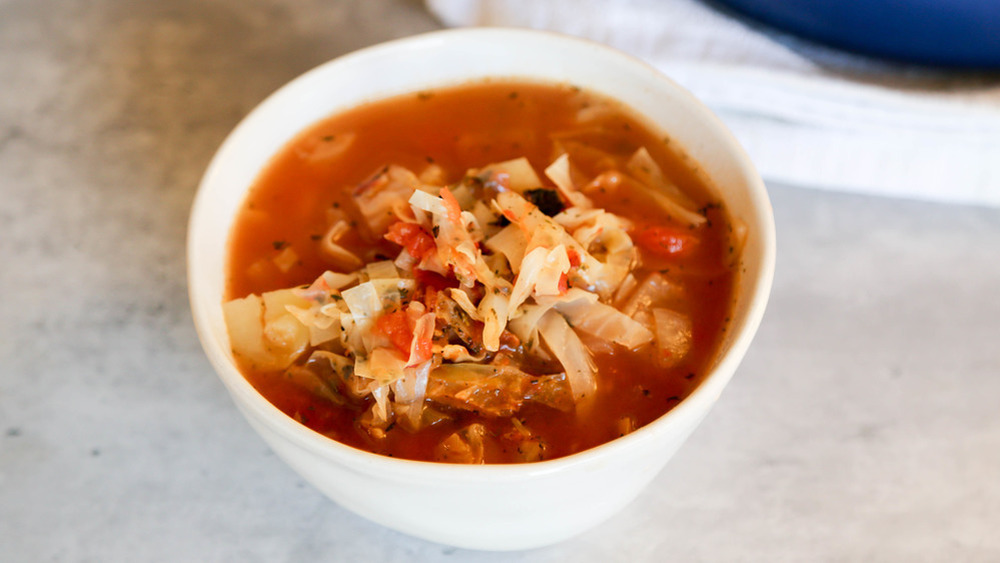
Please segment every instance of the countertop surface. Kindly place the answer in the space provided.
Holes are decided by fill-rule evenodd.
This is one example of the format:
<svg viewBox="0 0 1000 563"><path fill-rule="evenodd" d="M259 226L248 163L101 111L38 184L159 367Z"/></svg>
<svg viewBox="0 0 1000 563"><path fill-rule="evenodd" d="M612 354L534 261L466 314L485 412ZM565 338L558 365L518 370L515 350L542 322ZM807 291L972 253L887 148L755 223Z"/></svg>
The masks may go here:
<svg viewBox="0 0 1000 563"><path fill-rule="evenodd" d="M0 551L4 562L98 561L999 561L1000 545L1000 211L769 186L778 230L778 265L769 311L741 368L706 421L640 498L598 528L548 549L503 554L466 551L406 537L357 517L329 501L277 459L241 417L201 351L188 310L185 262L185 225L197 183L215 149L240 118L278 86L319 63L366 45L440 27L415 0L281 2L273 0L234 1L0 0Z"/></svg>

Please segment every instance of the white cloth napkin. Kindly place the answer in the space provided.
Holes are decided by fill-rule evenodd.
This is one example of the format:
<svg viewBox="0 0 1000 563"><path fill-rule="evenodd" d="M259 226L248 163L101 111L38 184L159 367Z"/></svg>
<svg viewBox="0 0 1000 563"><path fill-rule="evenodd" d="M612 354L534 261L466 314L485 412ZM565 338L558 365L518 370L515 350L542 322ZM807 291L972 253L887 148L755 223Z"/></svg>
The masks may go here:
<svg viewBox="0 0 1000 563"><path fill-rule="evenodd" d="M765 180L803 186L944 201L1000 206L1000 74L940 71L883 62L826 48L746 21L694 0L425 0L429 8L446 26L507 26L545 29L593 39L644 59L693 92L725 121L752 157Z"/></svg>

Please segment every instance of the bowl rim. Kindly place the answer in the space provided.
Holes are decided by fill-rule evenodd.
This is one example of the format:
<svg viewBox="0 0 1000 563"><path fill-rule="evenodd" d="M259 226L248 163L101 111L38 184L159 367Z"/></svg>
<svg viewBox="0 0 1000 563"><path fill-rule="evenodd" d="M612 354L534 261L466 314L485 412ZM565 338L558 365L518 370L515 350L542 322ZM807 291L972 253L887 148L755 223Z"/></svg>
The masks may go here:
<svg viewBox="0 0 1000 563"><path fill-rule="evenodd" d="M674 419L703 416L728 383L747 350L762 320L773 282L775 255L775 232L773 212L764 184L746 152L721 120L687 90L648 63L610 47L593 41L548 31L506 28L465 28L433 31L373 45L334 58L297 76L270 94L247 114L226 137L213 156L198 186L190 214L187 235L187 281L193 321L204 351L213 367L240 409L250 408L284 438L304 449L324 458L343 461L353 468L402 477L437 479L443 477L459 482L500 481L520 481L563 471L568 468L592 464L618 452L655 442L658 435L664 433ZM501 41L531 39L569 48L596 49L634 72L647 74L649 81L683 99L690 110L698 113L697 120L724 144L741 177L746 179L751 212L761 227L761 260L758 276L752 283L744 321L728 349L690 393L663 415L628 434L579 452L550 460L522 463L469 465L395 458L355 448L311 430L283 413L256 390L242 374L211 333L207 307L212 306L205 293L211 293L200 280L204 266L196 260L201 227L209 219L204 209L228 155L252 123L274 107L281 107L284 98L319 76L337 72L339 68L401 49L417 48L444 41ZM469 80L482 77L509 78L484 73Z"/></svg>

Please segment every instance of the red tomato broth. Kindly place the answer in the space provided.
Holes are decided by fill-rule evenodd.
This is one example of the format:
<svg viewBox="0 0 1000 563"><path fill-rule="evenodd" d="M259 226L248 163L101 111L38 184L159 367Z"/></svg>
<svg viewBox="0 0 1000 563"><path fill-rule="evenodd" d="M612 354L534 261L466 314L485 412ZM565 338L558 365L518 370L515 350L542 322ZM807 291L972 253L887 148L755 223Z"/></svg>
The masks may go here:
<svg viewBox="0 0 1000 563"><path fill-rule="evenodd" d="M560 152L549 135L581 128L576 122L577 112L604 108L609 114L598 121L602 131L585 134L587 144L621 157L616 167L638 148L645 147L672 182L701 207L709 223L692 231L699 240L678 259L640 249L641 272L661 271L682 282L687 296L682 312L691 316L694 346L680 364L666 370L658 366L652 348L637 354L614 344L610 352L594 354L599 373L597 395L569 413L528 402L514 416L545 442L545 459L564 456L602 444L623 434L621 417L631 417L631 429L640 427L663 415L696 388L717 352L732 310L735 258L727 215L707 184L706 176L675 147L671 139L651 130L618 104L569 86L491 81L401 96L340 113L307 128L271 159L252 188L235 222L230 238L226 299L310 283L331 265L320 255L318 239L328 228L328 209L339 209L362 223L350 200L353 189L387 164L398 164L418 173L431 162L443 167L449 183L460 180L470 168L526 156L546 184L541 172ZM486 460L494 464L520 461L503 436L514 428L508 418L491 419L463 411L447 412L455 418L413 433L392 425L379 442L359 428L358 419L370 403L342 407L289 381L281 372L255 370L244 363L240 368L250 383L279 409L314 430L353 447L406 459L434 460L434 448L443 438L474 421L484 424L494 439L488 442ZM664 211L630 194L592 193L594 205L631 219L637 228L630 234L663 224L682 229ZM571 158L577 170L591 178L609 165L583 151ZM353 143L334 159L310 159L310 155L345 135L354 135ZM399 246L382 239L369 242L368 260L397 254ZM288 246L295 250L299 260L285 273L271 259Z"/></svg>

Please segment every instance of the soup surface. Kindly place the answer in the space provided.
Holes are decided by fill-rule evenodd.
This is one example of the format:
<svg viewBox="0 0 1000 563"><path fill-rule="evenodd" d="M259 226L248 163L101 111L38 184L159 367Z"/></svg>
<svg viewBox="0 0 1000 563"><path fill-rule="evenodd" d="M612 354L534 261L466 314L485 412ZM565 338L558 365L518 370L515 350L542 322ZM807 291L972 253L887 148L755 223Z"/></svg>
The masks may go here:
<svg viewBox="0 0 1000 563"><path fill-rule="evenodd" d="M617 103L570 86L492 81L401 96L343 112L307 128L273 158L248 194L231 233L225 313L235 356L247 380L278 408L315 431L353 447L407 459L470 463L527 462L569 455L629 433L666 413L696 386L716 352L728 323L740 238L700 173L664 135L652 131Z"/></svg>

